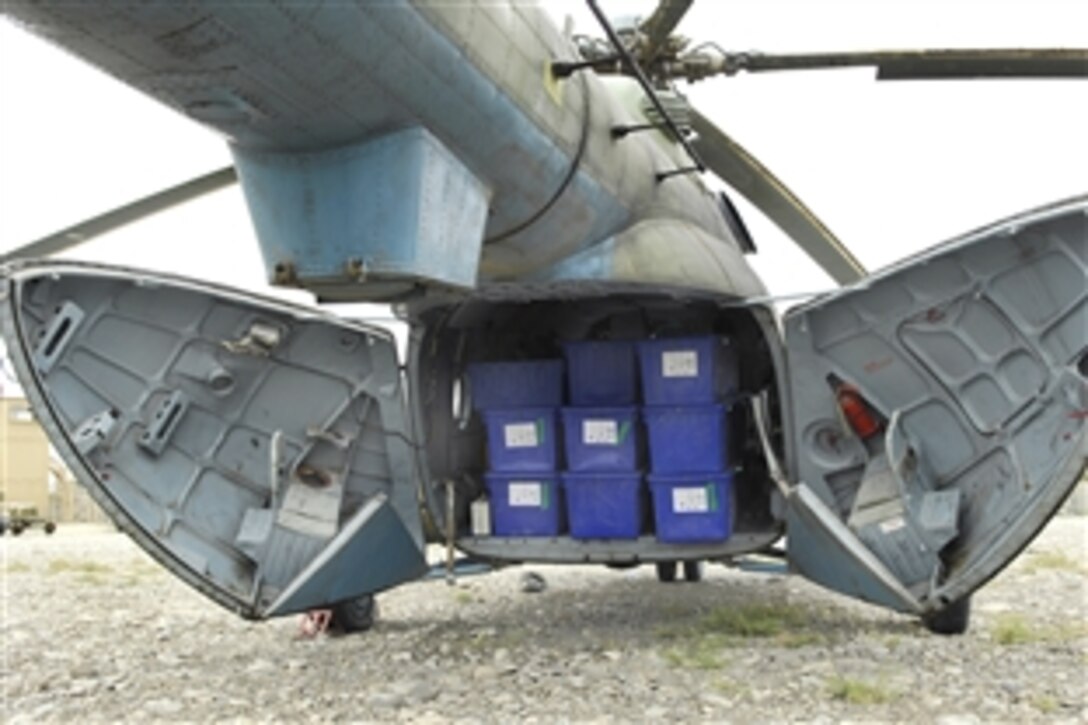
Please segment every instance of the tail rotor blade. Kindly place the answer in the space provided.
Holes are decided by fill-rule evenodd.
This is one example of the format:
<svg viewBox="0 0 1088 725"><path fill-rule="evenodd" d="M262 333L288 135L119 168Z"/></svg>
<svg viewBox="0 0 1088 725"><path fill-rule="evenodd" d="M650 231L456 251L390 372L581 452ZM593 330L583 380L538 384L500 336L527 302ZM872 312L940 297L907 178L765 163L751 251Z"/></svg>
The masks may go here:
<svg viewBox="0 0 1088 725"><path fill-rule="evenodd" d="M0 255L0 264L20 259L53 255L81 245L99 236L157 213L221 189L235 182L237 177L233 167L225 167L214 172L192 179L64 229Z"/></svg>
<svg viewBox="0 0 1088 725"><path fill-rule="evenodd" d="M865 268L819 219L781 182L753 156L699 112L692 109L692 126L699 136L693 144L707 167L755 206L788 235L822 268L839 284L848 284L866 276Z"/></svg>

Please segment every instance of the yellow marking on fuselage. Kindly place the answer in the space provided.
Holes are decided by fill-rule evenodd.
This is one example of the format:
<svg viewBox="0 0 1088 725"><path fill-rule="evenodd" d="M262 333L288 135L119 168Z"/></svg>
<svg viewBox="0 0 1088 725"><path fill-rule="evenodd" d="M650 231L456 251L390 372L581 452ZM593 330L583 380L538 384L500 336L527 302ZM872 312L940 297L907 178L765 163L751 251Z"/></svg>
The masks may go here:
<svg viewBox="0 0 1088 725"><path fill-rule="evenodd" d="M556 77L552 70L552 62L547 60L543 63L544 77L544 87L548 95L557 106L562 106L562 86L561 88L562 79Z"/></svg>

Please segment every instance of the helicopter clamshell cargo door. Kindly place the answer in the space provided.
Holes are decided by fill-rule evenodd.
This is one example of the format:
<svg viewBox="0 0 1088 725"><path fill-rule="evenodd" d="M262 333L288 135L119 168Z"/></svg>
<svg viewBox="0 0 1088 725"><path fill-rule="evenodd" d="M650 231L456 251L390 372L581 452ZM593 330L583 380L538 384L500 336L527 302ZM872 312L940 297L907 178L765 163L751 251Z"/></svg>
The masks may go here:
<svg viewBox="0 0 1088 725"><path fill-rule="evenodd" d="M408 425L394 338L388 331L335 319L314 311L218 287L151 273L70 263L30 263L0 271L0 324L21 382L51 440L83 485L126 533L166 567L212 599L247 618L262 618L311 609L382 590L420 576L426 569L417 496L418 464Z"/></svg>
<svg viewBox="0 0 1088 725"><path fill-rule="evenodd" d="M791 428L787 443L793 482L787 494L788 546L792 568L827 587L906 612L934 613L960 601L1002 569L1039 532L1079 480L1088 452L1088 198L1080 198L1021 216L949 243L786 314Z"/></svg>

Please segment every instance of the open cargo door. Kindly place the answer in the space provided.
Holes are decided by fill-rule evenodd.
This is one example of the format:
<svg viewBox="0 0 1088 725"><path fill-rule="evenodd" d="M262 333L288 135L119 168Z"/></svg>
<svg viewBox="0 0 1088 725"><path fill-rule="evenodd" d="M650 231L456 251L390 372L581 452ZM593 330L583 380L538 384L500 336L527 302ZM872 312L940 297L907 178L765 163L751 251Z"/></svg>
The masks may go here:
<svg viewBox="0 0 1088 725"><path fill-rule="evenodd" d="M793 486L788 496L789 558L794 569L827 587L903 611L927 614L959 602L1003 568L1041 529L1075 485L1085 466L1088 396L1088 199L1081 198L1022 216L952 242L786 314L785 320L789 362L791 425L788 444Z"/></svg>
<svg viewBox="0 0 1088 725"><path fill-rule="evenodd" d="M340 321L305 309L207 285L149 273L65 263L31 264L4 269L0 291L0 322L19 377L43 426L76 476L124 531L166 567L214 600L248 618L261 618L314 608L387 588L420 575L426 570L417 495L418 467L407 422L394 340L388 331Z"/></svg>

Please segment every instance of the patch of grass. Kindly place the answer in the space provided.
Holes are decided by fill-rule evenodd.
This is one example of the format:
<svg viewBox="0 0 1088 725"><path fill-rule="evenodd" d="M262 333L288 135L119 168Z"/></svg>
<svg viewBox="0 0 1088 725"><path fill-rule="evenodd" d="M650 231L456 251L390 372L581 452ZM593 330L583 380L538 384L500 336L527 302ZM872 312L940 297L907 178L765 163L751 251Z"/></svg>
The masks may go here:
<svg viewBox="0 0 1088 725"><path fill-rule="evenodd" d="M48 562L47 571L50 574L64 573L93 574L107 574L113 572L109 566L93 561L72 560L60 559L53 559Z"/></svg>
<svg viewBox="0 0 1088 725"><path fill-rule="evenodd" d="M871 705L888 703L898 698L899 694L879 683L868 682L863 680L840 676L835 676L828 681L828 690L832 699L838 700L857 705Z"/></svg>
<svg viewBox="0 0 1088 725"><path fill-rule="evenodd" d="M77 581L82 584L93 586L104 586L110 583L105 577L93 572L87 572L77 575Z"/></svg>
<svg viewBox="0 0 1088 725"><path fill-rule="evenodd" d="M788 631L803 628L809 620L807 613L799 607L788 605L764 604L755 604L739 607L718 607L705 616L697 625L705 632L740 638L771 638L779 636Z"/></svg>
<svg viewBox="0 0 1088 725"><path fill-rule="evenodd" d="M1042 693L1031 696L1030 703L1035 709L1044 714L1054 714L1059 708L1059 704L1056 698L1049 694Z"/></svg>
<svg viewBox="0 0 1088 725"><path fill-rule="evenodd" d="M474 596L469 592L461 590L455 592L454 597L455 602L462 605L466 605L471 604L474 600Z"/></svg>
<svg viewBox="0 0 1088 725"><path fill-rule="evenodd" d="M1060 625L1046 625L1033 623L1020 613L1004 613L997 616L992 631L993 640L1000 645L1012 646L1024 644L1068 641L1088 636L1088 624L1082 621L1065 623Z"/></svg>
<svg viewBox="0 0 1088 725"><path fill-rule="evenodd" d="M25 573L30 571L31 567L24 562L8 562L4 567L3 571L5 574L16 573Z"/></svg>
<svg viewBox="0 0 1088 725"><path fill-rule="evenodd" d="M1088 568L1080 561L1069 556L1063 552L1034 552L1030 554L1025 568L1032 573L1044 570L1054 570L1067 572L1088 573Z"/></svg>
<svg viewBox="0 0 1088 725"><path fill-rule="evenodd" d="M699 670L715 670L724 667L726 663L724 656L725 645L720 637L707 637L680 643L666 650L664 656L667 662L675 667Z"/></svg>
<svg viewBox="0 0 1088 725"><path fill-rule="evenodd" d="M993 637L998 644L1007 645L1015 645L1033 642L1038 640L1038 634L1022 615L1014 613L1006 613L998 616L993 629Z"/></svg>
<svg viewBox="0 0 1088 725"><path fill-rule="evenodd" d="M710 670L722 668L727 664L729 650L757 639L778 647L793 648L816 644L826 640L826 634L813 627L813 617L806 609L789 605L758 604L739 607L724 606L714 609L690 625L665 629L659 633L662 638L674 644L664 651L664 658L672 665L689 669Z"/></svg>

